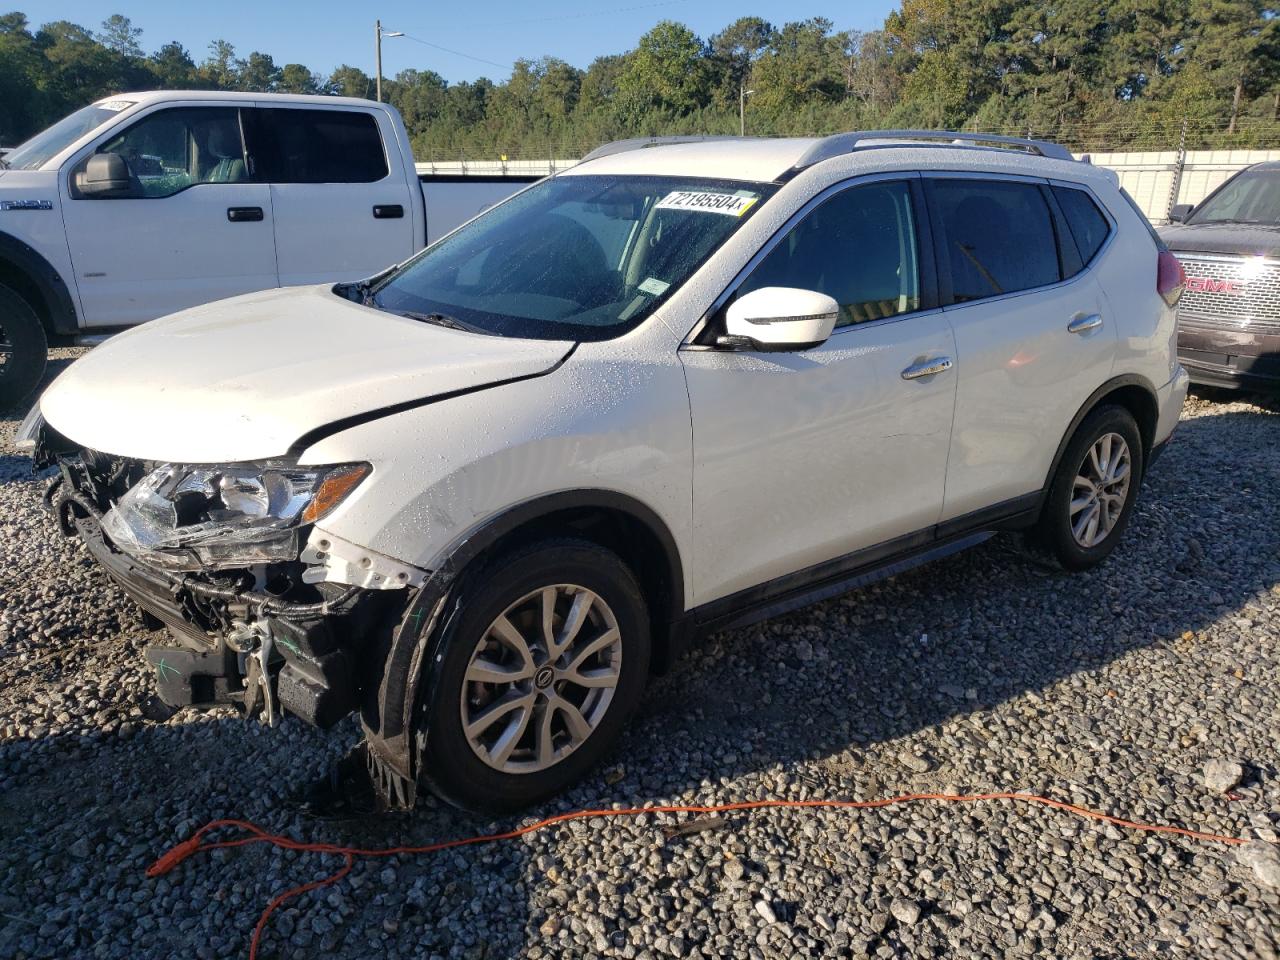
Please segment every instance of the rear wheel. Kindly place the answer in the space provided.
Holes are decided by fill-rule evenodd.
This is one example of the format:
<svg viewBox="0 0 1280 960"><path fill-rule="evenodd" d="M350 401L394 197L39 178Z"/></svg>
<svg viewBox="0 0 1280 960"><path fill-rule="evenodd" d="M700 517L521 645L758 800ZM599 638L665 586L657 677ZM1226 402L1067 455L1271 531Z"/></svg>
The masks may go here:
<svg viewBox="0 0 1280 960"><path fill-rule="evenodd" d="M1116 547L1132 513L1145 466L1141 436L1133 416L1125 408L1109 405L1093 411L1082 423L1068 445L1055 474L1041 518L1031 534L1035 542L1068 570L1085 570L1103 561Z"/></svg>
<svg viewBox="0 0 1280 960"><path fill-rule="evenodd" d="M583 776L611 746L640 699L648 672L650 650L647 608L638 583L629 568L615 554L585 540L555 540L520 549L492 563L462 586L457 621L444 639L435 679L423 685L432 692L419 717L416 740L422 784L459 807L484 812L508 812L558 793Z"/></svg>
<svg viewBox="0 0 1280 960"><path fill-rule="evenodd" d="M0 286L0 409L18 405L38 385L45 372L47 361L47 341L44 329L38 317L27 301L8 287Z"/></svg>

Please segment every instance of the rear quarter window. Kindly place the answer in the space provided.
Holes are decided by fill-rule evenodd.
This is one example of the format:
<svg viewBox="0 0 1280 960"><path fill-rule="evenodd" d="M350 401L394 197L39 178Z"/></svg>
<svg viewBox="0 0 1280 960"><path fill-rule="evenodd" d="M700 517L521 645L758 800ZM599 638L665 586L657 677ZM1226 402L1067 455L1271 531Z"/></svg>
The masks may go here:
<svg viewBox="0 0 1280 960"><path fill-rule="evenodd" d="M1052 189L1065 218L1079 253L1082 264L1086 266L1092 261L1106 241L1111 229L1110 224L1086 191L1055 185Z"/></svg>

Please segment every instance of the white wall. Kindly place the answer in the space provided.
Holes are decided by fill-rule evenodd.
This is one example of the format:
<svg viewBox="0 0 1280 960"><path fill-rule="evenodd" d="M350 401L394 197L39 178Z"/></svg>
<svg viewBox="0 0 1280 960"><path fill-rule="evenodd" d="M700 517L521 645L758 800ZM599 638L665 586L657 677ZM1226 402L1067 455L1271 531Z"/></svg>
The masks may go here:
<svg viewBox="0 0 1280 960"><path fill-rule="evenodd" d="M1119 174L1121 183L1153 223L1165 223L1169 206L1179 203L1198 203L1234 173L1250 165L1267 160L1280 160L1280 150L1203 150L1186 152L1180 178L1178 176L1177 151L1159 152L1093 153L1089 155L1093 164L1114 170ZM1177 196L1171 197L1176 177L1177 181Z"/></svg>

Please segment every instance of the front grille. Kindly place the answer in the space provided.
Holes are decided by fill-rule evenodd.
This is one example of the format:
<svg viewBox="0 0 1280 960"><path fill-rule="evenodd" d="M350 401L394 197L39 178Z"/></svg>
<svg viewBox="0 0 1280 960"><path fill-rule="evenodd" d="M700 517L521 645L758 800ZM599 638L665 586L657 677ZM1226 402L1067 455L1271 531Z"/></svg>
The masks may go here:
<svg viewBox="0 0 1280 960"><path fill-rule="evenodd" d="M1280 261L1232 256L1178 254L1189 282L1179 302L1179 316L1186 319L1266 331L1280 331Z"/></svg>

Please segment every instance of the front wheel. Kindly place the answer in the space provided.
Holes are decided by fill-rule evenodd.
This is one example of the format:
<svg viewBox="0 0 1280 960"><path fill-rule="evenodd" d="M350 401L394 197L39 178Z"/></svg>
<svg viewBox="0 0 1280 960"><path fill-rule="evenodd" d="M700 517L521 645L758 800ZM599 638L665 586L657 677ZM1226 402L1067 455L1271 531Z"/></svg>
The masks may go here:
<svg viewBox="0 0 1280 960"><path fill-rule="evenodd" d="M1144 471L1144 453L1139 429L1132 415L1122 407L1109 405L1090 412L1071 439L1055 473L1041 518L1031 533L1033 540L1068 570L1081 571L1099 564L1115 549L1130 518Z"/></svg>
<svg viewBox="0 0 1280 960"><path fill-rule="evenodd" d="M38 385L46 370L48 346L44 329L38 317L27 301L8 287L0 286L0 410L17 405Z"/></svg>
<svg viewBox="0 0 1280 960"><path fill-rule="evenodd" d="M446 627L434 680L423 685L431 691L417 721L418 768L422 784L459 808L501 814L557 794L584 775L609 749L639 702L648 673L650 652L648 612L642 592L631 570L613 553L587 541L565 539L539 543L505 555L465 581L459 597L457 622Z"/></svg>

